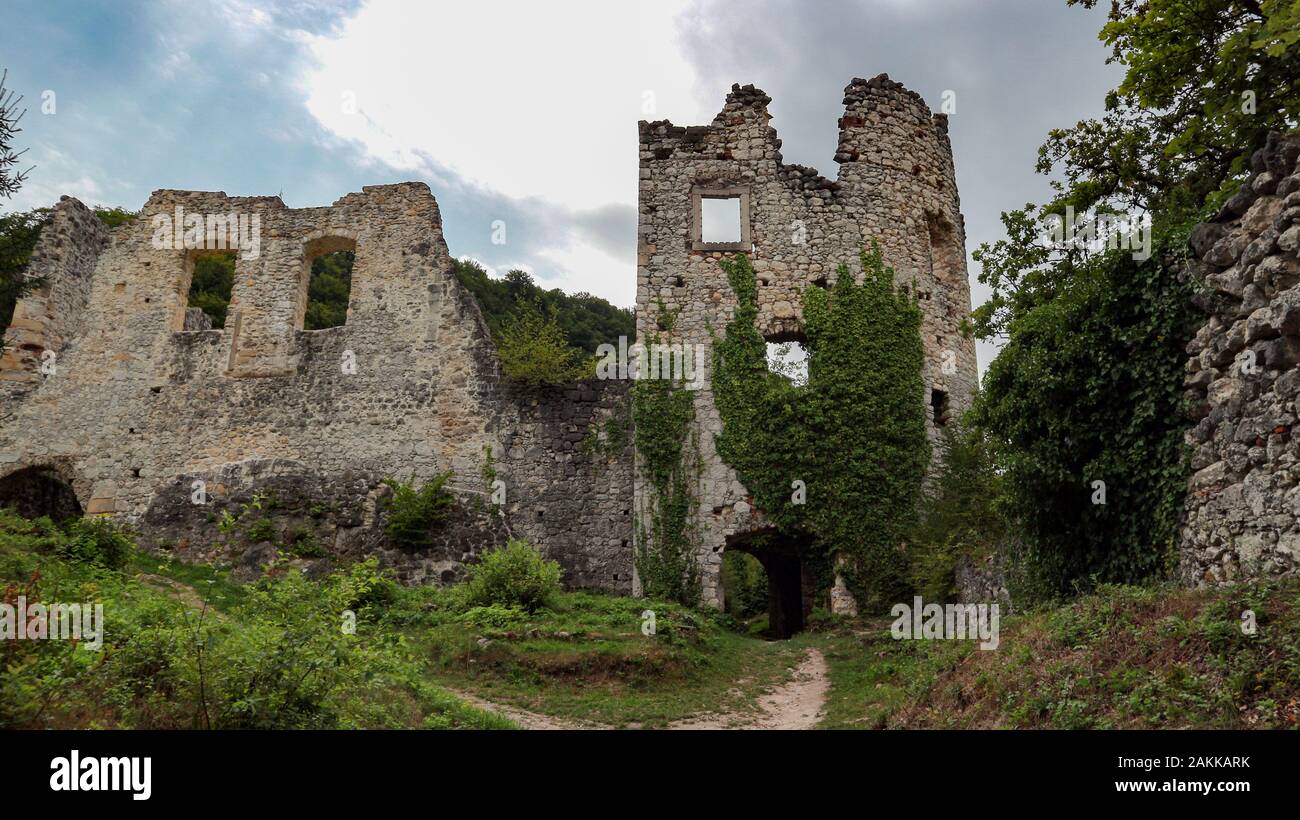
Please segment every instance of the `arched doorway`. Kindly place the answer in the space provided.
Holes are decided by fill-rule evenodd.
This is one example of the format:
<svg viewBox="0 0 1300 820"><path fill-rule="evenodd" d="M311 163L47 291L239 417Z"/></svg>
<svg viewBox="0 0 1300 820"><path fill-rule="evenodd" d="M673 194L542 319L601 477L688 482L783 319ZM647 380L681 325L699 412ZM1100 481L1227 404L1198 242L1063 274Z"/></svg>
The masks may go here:
<svg viewBox="0 0 1300 820"><path fill-rule="evenodd" d="M83 510L72 488L55 469L47 467L27 467L0 479L0 508L13 507L21 515L27 518L46 516L56 521L83 516Z"/></svg>
<svg viewBox="0 0 1300 820"><path fill-rule="evenodd" d="M803 560L811 540L802 534L789 535L770 528L759 531L733 536L727 540L726 551L736 550L751 555L761 564L767 579L767 605L768 623L767 636L774 639L787 639L802 630L814 604L815 582Z"/></svg>

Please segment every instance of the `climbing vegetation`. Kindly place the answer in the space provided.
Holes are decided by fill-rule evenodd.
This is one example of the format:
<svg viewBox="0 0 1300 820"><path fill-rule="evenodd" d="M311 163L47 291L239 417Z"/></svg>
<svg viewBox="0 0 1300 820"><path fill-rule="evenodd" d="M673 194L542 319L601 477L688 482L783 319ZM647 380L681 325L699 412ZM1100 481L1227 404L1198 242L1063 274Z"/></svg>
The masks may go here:
<svg viewBox="0 0 1300 820"><path fill-rule="evenodd" d="M674 373L668 378L641 379L632 388L632 420L640 473L648 483L647 508L637 522L634 534L636 568L646 595L674 600L687 605L697 604L700 592L699 575L694 553L697 541L692 524L697 503L696 485L700 469L698 440L691 423L695 416L694 395ZM656 326L670 333L676 317L661 306ZM650 341L651 345L661 343L657 333Z"/></svg>
<svg viewBox="0 0 1300 820"><path fill-rule="evenodd" d="M756 505L779 530L812 536L814 553L801 557L825 568L833 557L861 606L869 610L885 608L909 591L904 544L913 529L929 454L926 438L920 311L915 299L894 284L894 270L885 267L880 249L861 250L862 283L855 282L846 264L840 266L835 286L828 290L810 286L802 295L808 365L807 385L800 386L766 368L766 343L757 327L756 281L747 256L738 255L722 264L739 302L722 338L714 338L713 390L724 427L716 440L719 452L753 495Z"/></svg>

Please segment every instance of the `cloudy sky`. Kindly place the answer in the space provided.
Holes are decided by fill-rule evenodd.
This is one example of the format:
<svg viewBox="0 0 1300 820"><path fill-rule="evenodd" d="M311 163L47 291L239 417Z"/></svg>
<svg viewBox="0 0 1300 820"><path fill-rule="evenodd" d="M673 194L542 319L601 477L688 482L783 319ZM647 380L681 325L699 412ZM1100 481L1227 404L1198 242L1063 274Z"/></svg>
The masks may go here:
<svg viewBox="0 0 1300 820"><path fill-rule="evenodd" d="M588 291L627 307L635 297L636 121L666 118L682 125L709 123L733 82L752 83L767 91L786 161L812 166L831 177L843 88L852 77L887 72L938 107L949 89L957 102L950 129L970 249L1000 236L999 211L1046 198L1047 179L1032 172L1036 149L1047 131L1099 113L1105 92L1120 80L1096 35L1105 13L1066 7L1065 0L611 0L462 0L458 2L403 0L158 0L7 0L0 32L0 63L29 108L19 142L34 168L24 189L0 211L47 205L68 193L90 203L139 208L154 188L221 190L233 195L280 194L290 207L326 205L363 185L418 179L428 182L440 204L451 253L476 258L496 272L523 267L546 286ZM492 244L494 221L506 222L506 244ZM985 297L971 262L974 301ZM981 346L982 368L995 350Z"/></svg>

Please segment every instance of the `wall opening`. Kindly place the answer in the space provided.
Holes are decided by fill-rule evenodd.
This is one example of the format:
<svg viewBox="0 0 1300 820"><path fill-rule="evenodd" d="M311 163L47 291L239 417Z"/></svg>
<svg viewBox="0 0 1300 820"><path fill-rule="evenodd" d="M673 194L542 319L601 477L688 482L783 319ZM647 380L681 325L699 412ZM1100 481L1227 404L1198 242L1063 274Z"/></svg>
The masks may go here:
<svg viewBox="0 0 1300 820"><path fill-rule="evenodd" d="M809 359L805 336L798 332L783 332L765 335L767 367L769 371L786 379L796 386L802 387L807 384Z"/></svg>
<svg viewBox="0 0 1300 820"><path fill-rule="evenodd" d="M758 563L766 580L766 626L761 630L764 637L773 640L786 639L803 630L813 606L815 590L811 575L806 572L802 558L810 547L811 539L800 533L788 534L768 529L729 538L723 556L723 607L729 612L728 581L737 590L737 575L742 567L753 566L732 557L729 570L727 552L734 551L744 553ZM738 604L755 605L759 592L751 590ZM752 576L741 576L753 581Z"/></svg>
<svg viewBox="0 0 1300 820"><path fill-rule="evenodd" d="M707 243L738 243L742 240L740 198L737 196L723 198L715 197L704 197L701 204L701 240Z"/></svg>
<svg viewBox="0 0 1300 820"><path fill-rule="evenodd" d="M741 186L723 187L696 187L691 190L692 221L691 225L690 248L696 251L739 251L748 252L752 250L750 227L750 204L748 188Z"/></svg>
<svg viewBox="0 0 1300 820"><path fill-rule="evenodd" d="M927 219L931 282L939 284L952 283L960 267L960 261L954 256L957 252L952 226L935 214L928 214ZM921 298L929 298L930 294L922 288Z"/></svg>
<svg viewBox="0 0 1300 820"><path fill-rule="evenodd" d="M352 238L330 236L316 239L307 243L304 249L304 274L301 286L297 327L303 330L319 330L346 325L348 317L353 271L355 265L356 243Z"/></svg>
<svg viewBox="0 0 1300 820"><path fill-rule="evenodd" d="M931 391L930 403L933 419L936 425L943 426L947 424L950 418L949 397L946 391L934 388Z"/></svg>
<svg viewBox="0 0 1300 820"><path fill-rule="evenodd" d="M235 251L191 251L187 256L187 265L189 269L189 289L186 303L189 308L200 308L209 319L213 328L224 328L230 302L235 273Z"/></svg>
<svg viewBox="0 0 1300 820"><path fill-rule="evenodd" d="M0 507L13 507L22 517L35 518L46 516L56 521L83 517L83 510L71 487L55 470L45 467L29 467L17 471L0 480Z"/></svg>

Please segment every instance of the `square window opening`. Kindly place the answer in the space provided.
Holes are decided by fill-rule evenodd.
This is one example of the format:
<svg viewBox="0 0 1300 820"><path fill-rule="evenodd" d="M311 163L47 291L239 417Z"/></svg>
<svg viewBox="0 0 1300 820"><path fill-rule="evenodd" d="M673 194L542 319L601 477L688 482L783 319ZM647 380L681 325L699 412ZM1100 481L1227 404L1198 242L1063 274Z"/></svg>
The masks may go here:
<svg viewBox="0 0 1300 820"><path fill-rule="evenodd" d="M741 204L739 196L733 197L704 197L701 201L701 241L707 243L720 243L735 244L741 242L743 235L741 225Z"/></svg>

